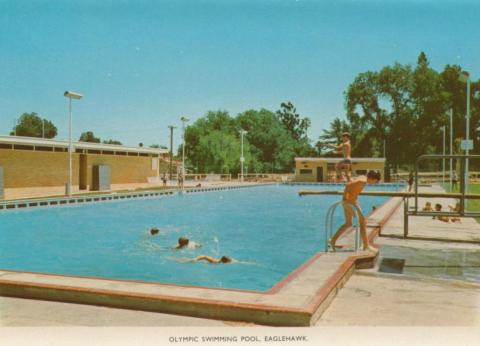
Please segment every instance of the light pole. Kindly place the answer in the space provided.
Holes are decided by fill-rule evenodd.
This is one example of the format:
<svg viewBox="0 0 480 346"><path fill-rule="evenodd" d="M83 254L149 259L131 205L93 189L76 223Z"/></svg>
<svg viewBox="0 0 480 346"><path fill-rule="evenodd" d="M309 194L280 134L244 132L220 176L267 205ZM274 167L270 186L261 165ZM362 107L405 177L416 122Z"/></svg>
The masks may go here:
<svg viewBox="0 0 480 346"><path fill-rule="evenodd" d="M459 81L466 83L466 140L465 155L469 155L469 133L470 111L470 80L469 73L465 71L460 72ZM465 192L468 192L468 187L469 167L469 161L466 157L465 168Z"/></svg>
<svg viewBox="0 0 480 346"><path fill-rule="evenodd" d="M66 193L69 196L73 195L72 194L72 154L73 150L72 139L72 99L80 100L80 99L84 96L80 94L72 91L65 91L64 94L65 97L69 98L69 146L68 148L69 156L68 183L67 182Z"/></svg>
<svg viewBox="0 0 480 346"><path fill-rule="evenodd" d="M248 132L242 129L238 132L240 132L241 138L241 155L240 159L241 167L241 182L245 181L244 180L244 176L243 169L244 161L245 161L243 149L243 136L248 133Z"/></svg>
<svg viewBox="0 0 480 346"><path fill-rule="evenodd" d="M453 155L453 109L450 109L449 113L450 119L450 155ZM453 165L453 161L451 157L450 159L450 166L449 164L450 170L449 178L450 188L450 193L452 190L452 183Z"/></svg>
<svg viewBox="0 0 480 346"><path fill-rule="evenodd" d="M445 183L445 157L443 157L442 160L442 185L446 184ZM446 127L445 125L441 127L441 128L443 135L443 156L445 156L445 139L446 131Z"/></svg>
<svg viewBox="0 0 480 346"><path fill-rule="evenodd" d="M168 127L170 130L170 158L169 177L170 182L172 179L173 159L173 131L176 127L172 125L168 126Z"/></svg>
<svg viewBox="0 0 480 346"><path fill-rule="evenodd" d="M182 121L182 133L183 131L182 138L183 141L182 146L182 188L183 188L185 181L185 123L189 121L188 117L182 116L180 120Z"/></svg>
<svg viewBox="0 0 480 346"><path fill-rule="evenodd" d="M45 119L42 119L42 137L44 140L45 136Z"/></svg>

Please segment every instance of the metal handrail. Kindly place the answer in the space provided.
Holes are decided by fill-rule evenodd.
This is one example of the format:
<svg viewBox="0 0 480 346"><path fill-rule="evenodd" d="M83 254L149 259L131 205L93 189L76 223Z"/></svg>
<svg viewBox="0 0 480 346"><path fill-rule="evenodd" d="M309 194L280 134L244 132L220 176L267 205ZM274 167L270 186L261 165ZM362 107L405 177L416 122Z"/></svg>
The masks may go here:
<svg viewBox="0 0 480 346"><path fill-rule="evenodd" d="M325 223L325 252L328 252L328 242L331 237L333 233L333 217L337 206L341 204L346 203L353 207L354 213L354 217L357 221L355 227L355 251L357 251L359 247L360 241L360 234L359 230L360 226L360 220L359 216L361 213L359 208L357 205L347 201L341 200L343 201L336 202L331 205L327 211Z"/></svg>

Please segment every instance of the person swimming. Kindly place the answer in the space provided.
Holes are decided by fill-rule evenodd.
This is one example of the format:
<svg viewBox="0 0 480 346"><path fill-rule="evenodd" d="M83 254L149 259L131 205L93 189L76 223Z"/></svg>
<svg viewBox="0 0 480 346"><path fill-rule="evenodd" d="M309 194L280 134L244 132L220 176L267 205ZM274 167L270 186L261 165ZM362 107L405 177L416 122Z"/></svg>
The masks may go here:
<svg viewBox="0 0 480 346"><path fill-rule="evenodd" d="M231 263L233 259L231 257L227 256L222 256L222 257L218 259L210 256L204 255L200 255L193 259L193 261L199 261L204 260L210 263L215 264L222 264Z"/></svg>
<svg viewBox="0 0 480 346"><path fill-rule="evenodd" d="M150 234L153 236L157 234L159 234L159 229L155 227L150 229Z"/></svg>
<svg viewBox="0 0 480 346"><path fill-rule="evenodd" d="M201 247L201 244L193 242L188 238L183 236L178 239L178 243L175 249L180 249L189 248L189 249Z"/></svg>

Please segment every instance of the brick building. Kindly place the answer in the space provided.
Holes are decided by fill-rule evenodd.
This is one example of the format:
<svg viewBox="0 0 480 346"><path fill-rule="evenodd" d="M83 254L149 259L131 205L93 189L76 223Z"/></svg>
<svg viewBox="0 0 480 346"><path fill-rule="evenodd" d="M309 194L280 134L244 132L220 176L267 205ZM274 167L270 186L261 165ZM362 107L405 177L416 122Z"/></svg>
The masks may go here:
<svg viewBox="0 0 480 346"><path fill-rule="evenodd" d="M112 184L135 183L145 183L161 175L169 170L169 152L165 149L136 147L86 142L74 142L72 157L72 175L73 185L79 185L79 189L88 189L92 184L93 165L106 165L110 167ZM0 136L0 167L3 167L4 183L5 188L60 186L65 185L68 179L68 142L56 140L14 136Z"/></svg>

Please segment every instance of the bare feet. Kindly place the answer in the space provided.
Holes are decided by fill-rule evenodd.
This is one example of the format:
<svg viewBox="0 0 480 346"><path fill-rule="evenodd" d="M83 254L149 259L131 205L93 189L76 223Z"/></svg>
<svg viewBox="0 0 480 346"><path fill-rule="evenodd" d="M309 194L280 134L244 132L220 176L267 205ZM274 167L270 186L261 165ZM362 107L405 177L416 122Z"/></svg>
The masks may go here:
<svg viewBox="0 0 480 346"><path fill-rule="evenodd" d="M332 250L332 252L336 252L336 249L339 248L345 248L345 246L343 245L337 245L331 241L333 240L331 239L328 240L328 245Z"/></svg>
<svg viewBox="0 0 480 346"><path fill-rule="evenodd" d="M364 248L364 251L367 251L373 253L375 256L379 251L378 249L374 247L369 245L367 248Z"/></svg>
<svg viewBox="0 0 480 346"><path fill-rule="evenodd" d="M328 242L328 246L331 248L332 252L336 252L335 245L336 244L332 242L332 239L329 239Z"/></svg>

